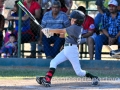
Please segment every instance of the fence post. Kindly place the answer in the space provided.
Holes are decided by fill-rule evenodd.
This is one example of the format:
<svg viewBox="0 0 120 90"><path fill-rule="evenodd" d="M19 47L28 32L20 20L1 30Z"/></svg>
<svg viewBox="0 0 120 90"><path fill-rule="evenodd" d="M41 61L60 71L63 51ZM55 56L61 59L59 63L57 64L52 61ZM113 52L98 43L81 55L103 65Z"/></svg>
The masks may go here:
<svg viewBox="0 0 120 90"><path fill-rule="evenodd" d="M22 21L21 23L22 15L22 11L19 7L19 19L18 32L18 58L20 58L21 52L21 25ZM22 0L18 0L21 1L22 3Z"/></svg>

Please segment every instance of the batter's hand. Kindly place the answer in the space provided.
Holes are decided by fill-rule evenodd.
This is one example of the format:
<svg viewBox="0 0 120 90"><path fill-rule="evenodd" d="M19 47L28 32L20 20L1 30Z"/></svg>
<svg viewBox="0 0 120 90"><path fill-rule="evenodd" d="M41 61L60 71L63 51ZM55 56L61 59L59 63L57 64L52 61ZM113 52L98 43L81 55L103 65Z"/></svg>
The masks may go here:
<svg viewBox="0 0 120 90"><path fill-rule="evenodd" d="M47 38L51 38L49 37L53 36L53 33L51 33L49 28L43 28L42 31Z"/></svg>
<svg viewBox="0 0 120 90"><path fill-rule="evenodd" d="M47 38L49 38L49 28L43 28L42 31Z"/></svg>

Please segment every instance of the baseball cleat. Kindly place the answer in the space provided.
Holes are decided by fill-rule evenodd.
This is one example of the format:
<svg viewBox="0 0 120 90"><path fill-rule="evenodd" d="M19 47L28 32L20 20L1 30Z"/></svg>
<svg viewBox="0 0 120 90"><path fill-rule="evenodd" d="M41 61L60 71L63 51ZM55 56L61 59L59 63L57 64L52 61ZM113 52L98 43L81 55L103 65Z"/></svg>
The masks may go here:
<svg viewBox="0 0 120 90"><path fill-rule="evenodd" d="M100 80L97 76L96 76L92 78L92 85L98 85Z"/></svg>
<svg viewBox="0 0 120 90"><path fill-rule="evenodd" d="M44 77L36 77L36 80L38 84L42 84L41 79Z"/></svg>
<svg viewBox="0 0 120 90"><path fill-rule="evenodd" d="M47 82L45 78L46 77L36 77L36 79L37 83L45 86L46 87L51 87L51 82Z"/></svg>

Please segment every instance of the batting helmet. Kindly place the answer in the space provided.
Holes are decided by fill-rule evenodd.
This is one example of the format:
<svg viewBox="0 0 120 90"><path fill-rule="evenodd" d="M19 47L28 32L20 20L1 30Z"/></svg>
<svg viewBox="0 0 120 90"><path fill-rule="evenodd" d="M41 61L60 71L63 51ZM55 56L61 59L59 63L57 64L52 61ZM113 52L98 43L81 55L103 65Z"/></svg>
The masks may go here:
<svg viewBox="0 0 120 90"><path fill-rule="evenodd" d="M70 15L70 18L72 18L76 19L80 21L84 21L85 15L82 11L77 10L75 10L73 11L72 12Z"/></svg>

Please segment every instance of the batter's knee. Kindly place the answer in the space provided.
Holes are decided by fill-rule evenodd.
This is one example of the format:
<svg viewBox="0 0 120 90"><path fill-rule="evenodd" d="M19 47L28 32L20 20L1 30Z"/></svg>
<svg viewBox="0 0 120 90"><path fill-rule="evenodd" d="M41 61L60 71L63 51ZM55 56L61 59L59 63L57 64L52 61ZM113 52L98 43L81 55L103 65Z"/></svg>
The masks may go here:
<svg viewBox="0 0 120 90"><path fill-rule="evenodd" d="M51 60L50 65L50 67L55 68L57 67L57 63L53 60Z"/></svg>

